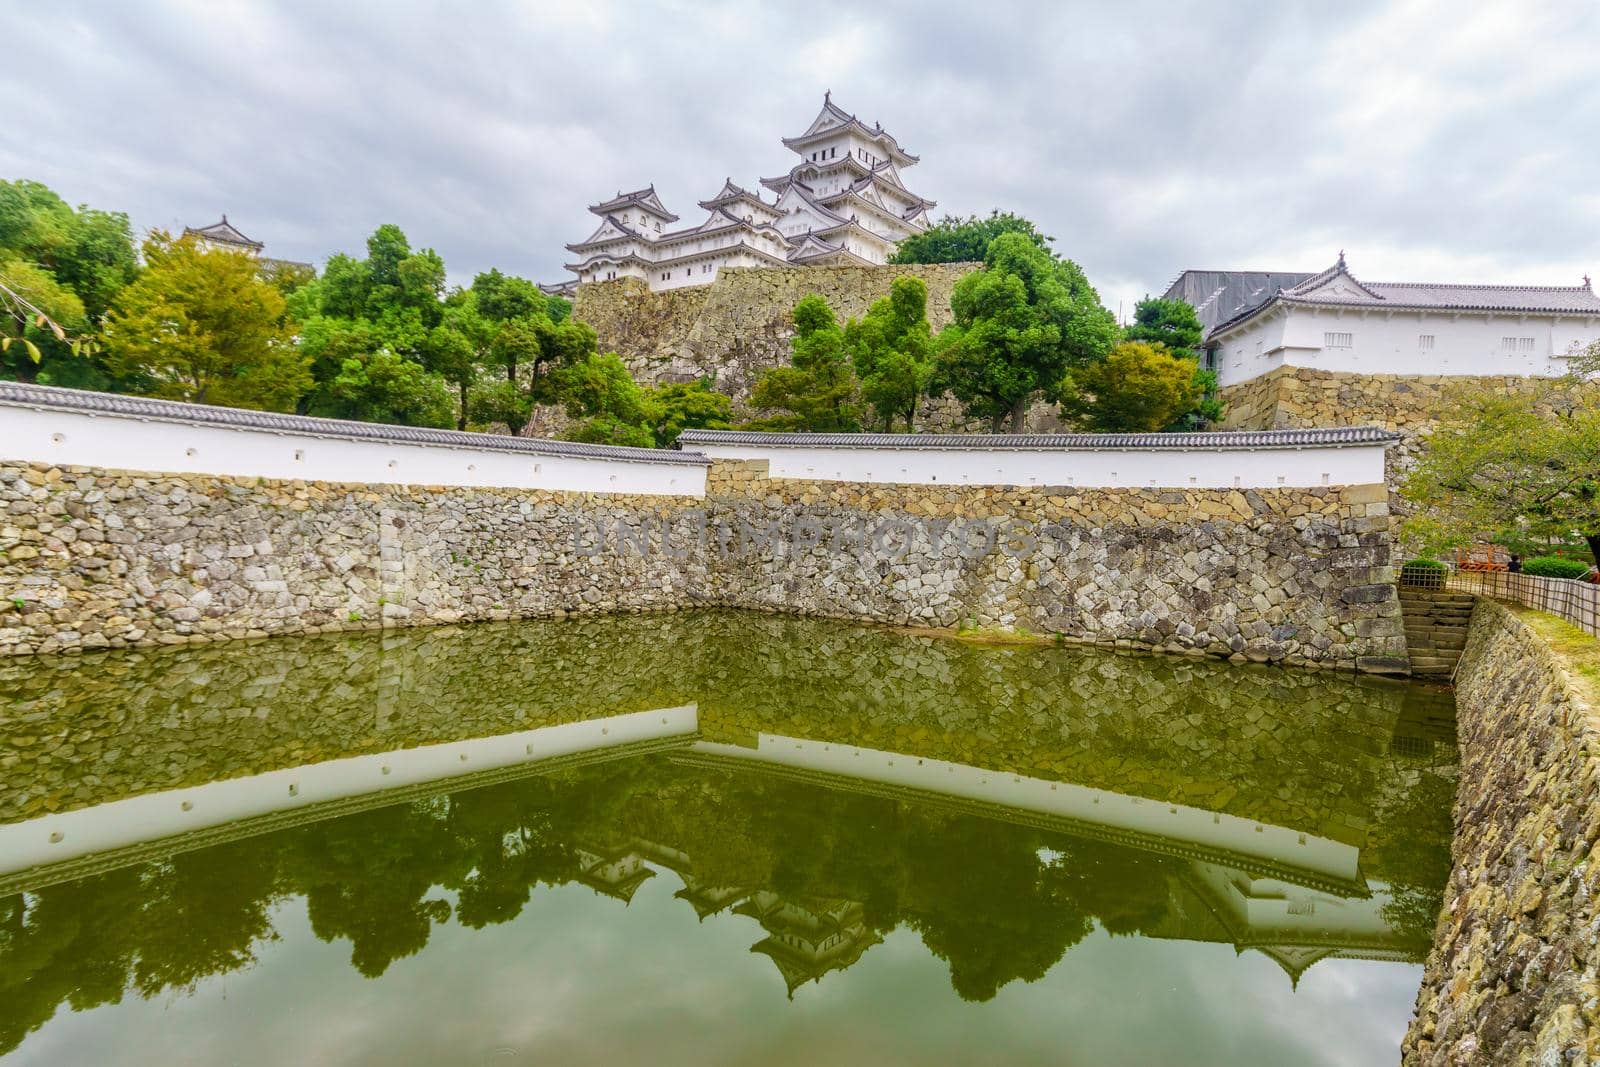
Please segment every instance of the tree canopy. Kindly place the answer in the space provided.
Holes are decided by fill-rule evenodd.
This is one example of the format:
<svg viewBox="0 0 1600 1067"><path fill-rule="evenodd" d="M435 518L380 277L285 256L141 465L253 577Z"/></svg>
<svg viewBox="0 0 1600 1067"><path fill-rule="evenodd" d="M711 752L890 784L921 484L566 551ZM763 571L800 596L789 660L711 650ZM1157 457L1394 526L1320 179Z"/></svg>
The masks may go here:
<svg viewBox="0 0 1600 1067"><path fill-rule="evenodd" d="M283 296L260 276L256 260L247 253L203 248L194 238L174 239L157 230L144 244L145 272L119 293L106 323L110 361L121 373L147 376L156 395L180 400L268 410L290 410L310 385L309 358L294 346Z"/></svg>
<svg viewBox="0 0 1600 1067"><path fill-rule="evenodd" d="M749 423L753 428L776 431L820 432L856 432L860 430L859 388L842 329L826 300L815 293L802 298L792 310L795 327L790 366L768 369L756 383L750 399L754 406L774 413Z"/></svg>
<svg viewBox="0 0 1600 1067"><path fill-rule="evenodd" d="M875 427L891 433L897 420L904 420L907 431L914 431L919 402L926 392L933 372L933 338L927 318L927 287L923 279L912 276L895 279L889 295L876 301L861 320L846 323L844 334L864 401L871 406Z"/></svg>
<svg viewBox="0 0 1600 1067"><path fill-rule="evenodd" d="M910 236L900 242L890 262L897 264L964 262L981 262L985 260L990 243L1001 234L1019 234L1048 255L1054 238L1039 233L1034 223L1013 213L994 210L986 217L971 216L964 218L947 215L925 231Z"/></svg>
<svg viewBox="0 0 1600 1067"><path fill-rule="evenodd" d="M1073 261L1056 259L1022 234L1006 232L989 243L984 270L965 275L956 284L951 297L952 323L939 336L939 362L933 378L933 389L952 393L969 416L987 421L997 431L1008 424L1013 433L1020 431L1028 404L1037 399L1055 400L1069 370L1104 355L1115 337L1116 324L1081 270Z"/></svg>
<svg viewBox="0 0 1600 1067"><path fill-rule="evenodd" d="M1401 494L1418 510L1407 523L1407 532L1433 551L1484 538L1515 545L1533 541L1561 544L1581 539L1596 563L1600 565L1600 342L1571 359L1568 374L1558 379L1531 379L1511 393L1496 385L1461 383L1450 392L1447 413L1427 440L1419 466L1402 483Z"/></svg>
<svg viewBox="0 0 1600 1067"><path fill-rule="evenodd" d="M1076 426L1091 432L1130 433L1162 431L1195 408L1202 396L1201 383L1197 378L1194 360L1173 354L1161 345L1137 341L1122 341L1112 347L1106 356L1072 369L1062 390L1061 410Z"/></svg>
<svg viewBox="0 0 1600 1067"><path fill-rule="evenodd" d="M1161 344L1173 355L1194 360L1199 359L1199 347L1204 335L1204 329L1193 307L1183 300L1146 297L1135 306L1134 321L1125 328L1123 335L1126 340Z"/></svg>

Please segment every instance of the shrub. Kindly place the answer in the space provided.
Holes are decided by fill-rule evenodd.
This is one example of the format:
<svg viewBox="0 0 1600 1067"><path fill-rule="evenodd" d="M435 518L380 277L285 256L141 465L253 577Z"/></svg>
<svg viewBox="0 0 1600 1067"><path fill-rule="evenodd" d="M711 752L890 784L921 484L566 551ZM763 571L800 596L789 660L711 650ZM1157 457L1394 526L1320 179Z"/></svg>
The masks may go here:
<svg viewBox="0 0 1600 1067"><path fill-rule="evenodd" d="M1578 579L1584 577L1590 568L1582 561L1552 556L1541 556L1527 559L1523 563L1523 573L1543 577Z"/></svg>
<svg viewBox="0 0 1600 1067"><path fill-rule="evenodd" d="M1418 558L1407 561L1402 565L1400 573L1400 584L1433 588L1442 588L1448 568L1439 560Z"/></svg>

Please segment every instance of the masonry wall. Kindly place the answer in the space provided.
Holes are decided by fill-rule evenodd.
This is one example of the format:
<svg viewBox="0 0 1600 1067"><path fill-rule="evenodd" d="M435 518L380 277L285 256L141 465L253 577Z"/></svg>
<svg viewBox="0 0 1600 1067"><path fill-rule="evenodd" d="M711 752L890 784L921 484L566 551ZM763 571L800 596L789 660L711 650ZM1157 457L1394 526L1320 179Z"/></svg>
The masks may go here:
<svg viewBox="0 0 1600 1067"><path fill-rule="evenodd" d="M742 414L744 401L761 370L788 362L793 327L790 315L794 304L812 292L824 297L841 320L864 315L873 302L887 295L894 280L911 274L922 278L928 285L928 316L935 332L950 321L950 294L957 279L979 267L976 263L893 266L723 269L712 284L654 293L641 282L631 279L579 286L573 315L597 329L601 351L617 351L638 381L651 384L711 377L719 390L734 396Z"/></svg>
<svg viewBox="0 0 1600 1067"><path fill-rule="evenodd" d="M128 472L12 462L0 466L0 653L29 653L211 640L278 633L718 605L912 625L1058 633L1071 641L1379 671L1405 669L1383 486L1248 490L1147 490L865 485L766 478L764 463L715 463L705 499L484 488L357 485Z"/></svg>
<svg viewBox="0 0 1600 1067"><path fill-rule="evenodd" d="M631 522L701 504L693 498L508 489L324 483L172 473L153 474L11 461L0 464L0 646L0 653L54 652L391 625L675 608L698 578L699 561L660 554L603 557L574 550L596 523Z"/></svg>
<svg viewBox="0 0 1600 1067"><path fill-rule="evenodd" d="M1075 642L1377 671L1405 670L1404 635L1393 580L1388 511L1384 486L1248 490L1073 489L1054 487L875 485L768 478L764 461L715 463L708 481L708 506L742 534L728 557L710 560L708 601L740 607L861 619L904 625L1059 634ZM809 545L805 531L833 531Z"/></svg>
<svg viewBox="0 0 1600 1067"><path fill-rule="evenodd" d="M1551 645L1550 620L1480 599L1457 675L1457 710L1462 773L1455 805L1454 866L1403 1056L1407 1065L1591 1063L1600 1058L1600 1027L1597 1021L1600 908L1600 721L1593 678L1586 683Z"/></svg>

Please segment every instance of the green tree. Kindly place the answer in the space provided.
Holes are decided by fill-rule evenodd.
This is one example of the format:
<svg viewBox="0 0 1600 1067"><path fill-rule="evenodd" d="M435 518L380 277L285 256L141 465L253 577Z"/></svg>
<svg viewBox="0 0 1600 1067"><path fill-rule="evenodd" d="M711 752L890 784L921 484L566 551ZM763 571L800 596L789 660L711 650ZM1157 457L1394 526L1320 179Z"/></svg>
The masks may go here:
<svg viewBox="0 0 1600 1067"><path fill-rule="evenodd" d="M890 263L901 264L962 262L981 262L985 260L990 242L1002 234L1018 234L1048 255L1053 238L1040 233L1033 222L1012 213L993 210L986 218L946 216L933 226L900 242Z"/></svg>
<svg viewBox="0 0 1600 1067"><path fill-rule="evenodd" d="M284 297L261 277L256 259L245 253L202 248L193 238L174 239L158 231L144 244L145 272L118 295L106 325L110 362L122 373L147 374L157 395L188 401L270 410L290 410L311 384L308 358L293 346Z"/></svg>
<svg viewBox="0 0 1600 1067"><path fill-rule="evenodd" d="M346 359L329 388L330 404L326 414L339 418L404 425L449 428L456 426L456 412L448 386L440 376L429 373L423 366L385 348L360 357Z"/></svg>
<svg viewBox="0 0 1600 1067"><path fill-rule="evenodd" d="M634 381L622 360L615 353L591 354L581 361L562 368L558 373L558 384L567 414L576 421L563 435L566 439L594 443L651 447L656 443L646 408L645 394Z"/></svg>
<svg viewBox="0 0 1600 1067"><path fill-rule="evenodd" d="M1072 369L1061 394L1061 408L1064 415L1077 426L1092 432L1126 433L1155 432L1167 428L1196 407L1202 396L1195 360L1170 353L1162 345L1136 341L1123 341L1113 346L1106 356Z"/></svg>
<svg viewBox="0 0 1600 1067"><path fill-rule="evenodd" d="M533 403L528 394L515 382L499 379L478 382L470 387L467 399L468 425L476 429L487 429L497 424L504 424L513 436L520 436L532 417Z"/></svg>
<svg viewBox="0 0 1600 1067"><path fill-rule="evenodd" d="M926 315L927 287L921 278L905 277L894 280L889 295L875 302L861 320L847 323L844 334L861 387L862 397L872 407L876 424L886 432L892 432L897 419L904 419L907 431L914 431L919 402L928 387L934 369L932 334Z"/></svg>
<svg viewBox="0 0 1600 1067"><path fill-rule="evenodd" d="M771 431L854 432L860 431L859 388L846 345L844 332L825 299L815 293L802 298L792 311L796 330L792 343L791 366L768 369L755 384L751 397L754 407L782 412L747 424L752 428Z"/></svg>
<svg viewBox="0 0 1600 1067"><path fill-rule="evenodd" d="M715 390L707 379L684 383L670 383L646 389L644 393L644 410L647 423L650 427L656 448L670 448L684 429L728 429L731 425L732 398Z"/></svg>
<svg viewBox="0 0 1600 1067"><path fill-rule="evenodd" d="M36 265L79 298L89 323L98 325L117 292L132 280L138 271L131 228L126 214L99 211L83 206L74 209L42 183L23 180L14 182L0 181L0 259L16 259Z"/></svg>
<svg viewBox="0 0 1600 1067"><path fill-rule="evenodd" d="M1078 266L1069 260L1057 260L1020 233L1005 233L990 242L983 270L964 276L955 285L951 301L953 321L939 336L939 356L932 389L953 394L970 417L986 419L997 433L1008 422L1012 432L1020 432L1027 406L1038 397L1053 401L1069 370L1105 355L1116 333L1115 322Z"/></svg>
<svg viewBox="0 0 1600 1067"><path fill-rule="evenodd" d="M0 258L0 373L24 381L36 381L47 358L59 363L61 356L72 356L72 342L67 338L87 328L87 317L83 304L76 294L40 266L19 260Z"/></svg>
<svg viewBox="0 0 1600 1067"><path fill-rule="evenodd" d="M1418 508L1406 525L1407 533L1435 551L1484 537L1515 544L1532 538L1563 543L1580 537L1600 565L1600 377L1599 341L1571 360L1568 374L1559 379L1532 379L1514 393L1505 394L1491 386L1464 383L1451 390L1445 416L1426 440L1421 462L1401 485L1401 494Z"/></svg>
<svg viewBox="0 0 1600 1067"><path fill-rule="evenodd" d="M1134 321L1123 330L1124 340L1162 344L1172 355L1198 361L1200 344L1205 331L1193 307L1185 301L1146 297L1135 306Z"/></svg>

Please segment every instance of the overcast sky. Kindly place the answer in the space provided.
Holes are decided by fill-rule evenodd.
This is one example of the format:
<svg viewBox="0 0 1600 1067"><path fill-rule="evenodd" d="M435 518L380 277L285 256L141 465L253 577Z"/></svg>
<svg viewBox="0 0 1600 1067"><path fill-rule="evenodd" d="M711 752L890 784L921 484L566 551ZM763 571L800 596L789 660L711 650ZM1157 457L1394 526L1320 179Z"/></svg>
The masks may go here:
<svg viewBox="0 0 1600 1067"><path fill-rule="evenodd" d="M444 256L454 282L492 266L545 281L563 278L564 244L588 234L587 203L653 181L669 208L693 222L726 175L748 186L792 164L778 138L803 131L829 88L840 105L884 126L923 162L905 173L908 185L959 215L1002 207L1031 217L1086 269L1110 308L1162 289L1184 267L1318 270L1345 248L1353 272L1366 279L1573 283L1600 270L1600 8L1594 0L1351 2L960 3L942 11L927 3L607 3L234 3L0 0L6 59L0 66L0 177L41 179L70 201L129 212L136 228L209 224L223 213L274 256L320 262L390 221Z"/></svg>

